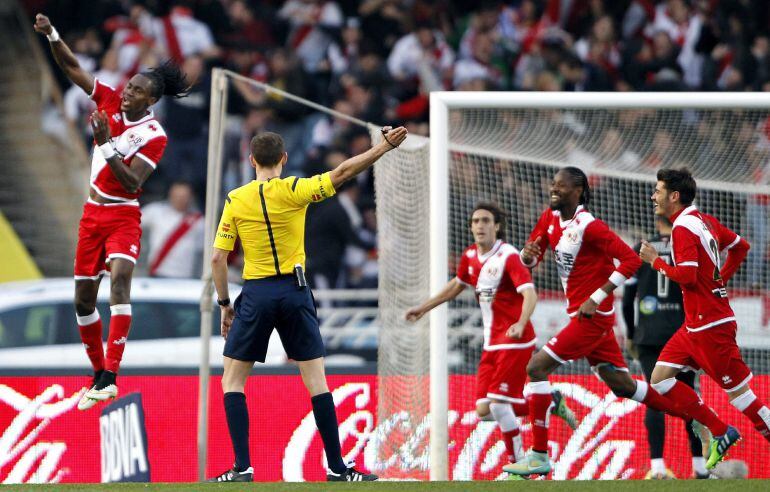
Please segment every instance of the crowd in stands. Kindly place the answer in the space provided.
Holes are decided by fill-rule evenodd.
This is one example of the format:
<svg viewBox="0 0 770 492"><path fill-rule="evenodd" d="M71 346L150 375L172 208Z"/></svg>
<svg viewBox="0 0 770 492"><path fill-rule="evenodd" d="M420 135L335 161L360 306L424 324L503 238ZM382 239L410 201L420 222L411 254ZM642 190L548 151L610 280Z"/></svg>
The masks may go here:
<svg viewBox="0 0 770 492"><path fill-rule="evenodd" d="M770 3L765 0L366 0L93 0L24 0L31 17L38 11L48 14L83 65L104 82L119 87L134 73L170 57L179 63L195 86L188 98L165 100L158 109L170 141L161 165L146 186L145 201L163 200L174 182L188 183L200 210L205 189L211 67L222 67L375 124L404 123L412 133L428 135L428 92L435 90L610 91L770 91ZM223 186L228 190L254 178L248 162L248 141L257 131L274 130L284 136L289 156L284 175L310 175L327 170L371 145L367 131L343 119L328 117L292 101L268 95L245 83L234 83L229 101ZM367 173L328 203L311 208L307 244L310 271L319 274L315 285L334 287L376 287L376 232L372 175ZM84 140L90 142L88 117L93 107L86 95L62 79L66 91L66 117L82 128ZM666 160L666 133L648 140L663 154L646 156L657 161L638 165L659 165ZM767 220L763 237L767 248ZM606 146L614 145L608 132Z"/></svg>

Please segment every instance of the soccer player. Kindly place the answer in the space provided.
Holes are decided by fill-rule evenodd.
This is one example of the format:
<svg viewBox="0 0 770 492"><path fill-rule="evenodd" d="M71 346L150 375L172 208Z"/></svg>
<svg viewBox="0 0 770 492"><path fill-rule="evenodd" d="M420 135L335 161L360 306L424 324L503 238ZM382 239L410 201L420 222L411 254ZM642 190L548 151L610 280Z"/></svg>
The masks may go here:
<svg viewBox="0 0 770 492"><path fill-rule="evenodd" d="M661 353L652 375L652 385L663 395L677 401L696 421L707 426L712 434L706 466L709 470L723 459L727 451L740 437L737 429L724 423L698 396L691 388L674 377L685 368L700 368L725 390L733 406L746 415L764 438L770 441L770 408L754 394L748 384L753 374L742 358L736 339L737 326L735 316L728 299L726 285L747 255L750 246L745 240L723 225L714 217L699 211L693 204L696 194L696 183L688 169L662 169L657 174L657 182L652 197L655 213L672 221L672 264L666 263L651 244L643 242L640 252L641 259L682 287L686 321L668 342ZM727 254L725 264L721 265L720 252L726 250Z"/></svg>
<svg viewBox="0 0 770 492"><path fill-rule="evenodd" d="M548 453L548 408L552 405L551 390L548 377L559 365L585 357L596 373L609 387L615 395L644 403L654 408L678 414L675 405L659 395L645 382L632 379L614 335L613 327L615 319L612 292L634 274L641 264L640 259L606 224L592 215L586 207L590 200L590 190L587 177L579 168L566 167L556 172L550 187L550 207L543 212L520 256L525 265L533 267L541 260L547 246L552 247L560 278L568 301L567 312L572 321L531 358L527 368L530 379L530 416L532 420L533 444L531 451L521 460L503 467L504 471L518 475L547 474L552 470Z"/></svg>
<svg viewBox="0 0 770 492"><path fill-rule="evenodd" d="M177 67L168 62L148 71L133 76L127 83L122 94L103 83L81 68L78 61L46 16L37 13L34 29L48 38L54 59L69 79L87 93L98 106L91 118L95 144L91 164L90 191L80 222L74 267L75 293L74 301L81 339L94 369L93 381L79 402L78 409L85 410L100 401L116 397L118 393L116 379L131 324L130 288L133 269L139 255L141 231L138 199L142 185L156 167L163 154L167 141L165 132L149 108L164 95L183 97L189 88L184 76ZM111 315L106 355L102 343L102 326L96 306L99 284L108 267L111 274L110 307Z"/></svg>
<svg viewBox="0 0 770 492"><path fill-rule="evenodd" d="M509 461L513 463L523 457L522 441L517 418L529 414L523 392L526 376L526 365L534 350L536 339L530 317L535 308L537 296L530 272L521 262L517 249L504 241L505 217L501 209L494 203L481 202L476 205L470 218L470 228L474 238L474 244L465 249L458 265L456 277L448 282L442 291L418 306L407 310L406 320L417 321L432 309L455 298L468 287L474 288L482 313L484 336L483 350L477 374L477 391L476 410L479 417L484 418L491 414L501 430ZM552 391L552 413L564 418L573 430L577 426L574 416L559 391Z"/></svg>
<svg viewBox="0 0 770 492"><path fill-rule="evenodd" d="M646 380L650 382L653 369L663 347L684 322L684 311L681 288L660 272L654 270L647 264L643 264L636 274L625 283L623 295L622 310L627 329L627 349L641 364ZM665 439L665 417L663 413L647 407L645 417L645 423L650 451L651 468L647 478L658 479L669 478L663 455ZM671 224L664 216L656 216L657 234L649 240L666 263L671 263ZM705 466L706 462L703 456L703 449L700 437L696 436L689 422L685 420L692 458L693 477L698 478L708 478L709 474ZM678 379L694 389L696 372L691 369L679 373ZM636 318L634 305L638 305L638 322ZM643 244L639 243L633 249L638 252Z"/></svg>
<svg viewBox="0 0 770 492"><path fill-rule="evenodd" d="M399 146L407 136L407 129L384 127L382 142L362 153L344 161L331 171L308 178L279 177L288 158L281 136L267 131L252 138L250 161L256 172L256 180L228 193L217 230L212 261L212 274L221 310L221 335L225 337L223 387L225 412L235 456L233 468L209 480L213 482L251 482L253 478L248 441L249 424L244 387L256 360L264 363L271 333L275 327L289 358L297 362L304 383L310 395L314 417L323 442L329 470L327 481L374 481L378 476L364 473L343 462L334 402L326 381L324 366L325 352L313 299L304 274L305 262L304 239L306 210L309 204L321 201L334 195L339 186L373 165L385 153ZM229 299L227 277L227 256L234 246L236 238L240 238L244 253L243 290L232 306Z"/></svg>

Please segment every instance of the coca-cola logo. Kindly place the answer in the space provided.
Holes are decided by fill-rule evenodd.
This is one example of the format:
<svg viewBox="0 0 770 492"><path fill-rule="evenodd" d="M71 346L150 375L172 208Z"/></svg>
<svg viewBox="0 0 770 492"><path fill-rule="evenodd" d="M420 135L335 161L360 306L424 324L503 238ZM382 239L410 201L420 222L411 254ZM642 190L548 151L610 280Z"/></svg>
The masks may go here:
<svg viewBox="0 0 770 492"><path fill-rule="evenodd" d="M38 437L52 421L75 408L80 397L79 391L66 398L62 385L54 384L48 387L38 395L30 398L5 385L0 384L0 402L12 408L17 414L5 429L0 437L0 472L5 474L7 465L14 463L5 476L3 483L39 483L60 482L69 470L59 468L60 461L67 449L67 443L60 441L37 441Z"/></svg>
<svg viewBox="0 0 770 492"><path fill-rule="evenodd" d="M333 393L340 423L340 437L348 461L363 458L363 465L372 472L395 478L424 478L429 468L429 415L414 418L408 411L395 412L374 428L373 408L367 408L372 401L371 389L369 383L352 383L340 386ZM579 426L562 446L556 439L549 442L554 479L627 479L634 475L636 469L627 465L636 444L633 439L612 439L607 436L623 418L637 410L639 404L633 400L619 399L610 391L603 395L597 394L578 384L570 383L554 383L555 387L568 397L570 404L582 418ZM498 440L497 423L479 421L474 410L461 412L450 409L448 417L450 432L450 463L453 480L473 480L480 476L498 472L507 459L503 442ZM312 411L305 415L286 446L283 457L283 479L287 481L303 481L305 473L312 467L325 466L325 459L320 463L309 463L307 459L308 451L314 439L319 439ZM339 412L348 398L355 398L354 410L345 416ZM521 423L523 433L528 434L531 428L527 418ZM505 478L505 473L499 473L496 478ZM353 446L347 441L353 438Z"/></svg>

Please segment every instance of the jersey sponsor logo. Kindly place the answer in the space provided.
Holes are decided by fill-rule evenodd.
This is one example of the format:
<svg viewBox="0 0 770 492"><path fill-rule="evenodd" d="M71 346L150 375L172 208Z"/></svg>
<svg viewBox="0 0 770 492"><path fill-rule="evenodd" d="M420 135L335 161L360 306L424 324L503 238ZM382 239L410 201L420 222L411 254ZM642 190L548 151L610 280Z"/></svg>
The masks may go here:
<svg viewBox="0 0 770 492"><path fill-rule="evenodd" d="M137 254L138 252L138 248L136 244L131 244L129 248L130 252L133 254Z"/></svg>
<svg viewBox="0 0 770 492"><path fill-rule="evenodd" d="M466 256L469 258L474 258L476 255L476 251L472 249L467 251Z"/></svg>
<svg viewBox="0 0 770 492"><path fill-rule="evenodd" d="M112 117L113 121L117 123L121 121L122 120L122 116L118 113L116 113L112 115Z"/></svg>
<svg viewBox="0 0 770 492"><path fill-rule="evenodd" d="M315 202L320 201L322 198L322 196L317 194L313 194L311 197L311 200Z"/></svg>
<svg viewBox="0 0 770 492"><path fill-rule="evenodd" d="M640 300L639 307L639 312L644 315L651 315L655 313L658 309L658 299L653 296L647 296Z"/></svg>
<svg viewBox="0 0 770 492"><path fill-rule="evenodd" d="M222 223L221 230L224 232L229 232L230 228L230 224L228 223Z"/></svg>
<svg viewBox="0 0 770 492"><path fill-rule="evenodd" d="M727 298L728 296L727 291L725 287L721 287L713 289L711 291L716 297L721 298Z"/></svg>
<svg viewBox="0 0 770 492"><path fill-rule="evenodd" d="M139 135L133 133L129 133L131 134L128 134L127 138L132 147L139 147L143 143L144 139Z"/></svg>
<svg viewBox="0 0 770 492"><path fill-rule="evenodd" d="M573 230L569 230L568 232L567 230L565 235L568 242L572 244L577 244L580 240L580 236L577 231Z"/></svg>
<svg viewBox="0 0 770 492"><path fill-rule="evenodd" d="M477 294L478 296L479 302L491 302L495 299L496 289L483 289L481 290L477 290Z"/></svg>
<svg viewBox="0 0 770 492"><path fill-rule="evenodd" d="M558 250L558 249L554 251L554 256L556 261L559 272L560 277L564 278L568 277L574 265L575 255L567 252L562 251Z"/></svg>
<svg viewBox="0 0 770 492"><path fill-rule="evenodd" d="M235 236L233 234L222 232L217 232L217 237L228 240L230 239L234 239Z"/></svg>
<svg viewBox="0 0 770 492"><path fill-rule="evenodd" d="M548 235L552 234L554 229L554 225L552 224L548 226L547 233Z"/></svg>
<svg viewBox="0 0 770 492"><path fill-rule="evenodd" d="M731 384L732 382L732 380L730 376L728 375L723 375L721 379L724 384Z"/></svg>
<svg viewBox="0 0 770 492"><path fill-rule="evenodd" d="M499 390L504 393L508 392L509 388L509 387L508 383L504 382L502 382L499 386Z"/></svg>
<svg viewBox="0 0 770 492"><path fill-rule="evenodd" d="M151 123L147 125L147 126L149 130L154 132L158 129L156 125L152 123Z"/></svg>
<svg viewBox="0 0 770 492"><path fill-rule="evenodd" d="M547 343L547 344L552 345L556 345L558 339L556 338L558 337L552 337Z"/></svg>

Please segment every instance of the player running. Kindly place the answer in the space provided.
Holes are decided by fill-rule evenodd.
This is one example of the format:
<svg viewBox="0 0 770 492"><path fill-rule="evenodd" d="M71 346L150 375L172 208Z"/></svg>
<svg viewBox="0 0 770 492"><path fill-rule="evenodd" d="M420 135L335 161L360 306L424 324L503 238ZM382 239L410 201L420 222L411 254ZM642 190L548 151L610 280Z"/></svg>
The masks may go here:
<svg viewBox="0 0 770 492"><path fill-rule="evenodd" d="M613 327L615 320L612 292L634 274L641 264L640 259L606 224L592 215L586 208L590 200L590 190L587 177L579 168L566 167L555 173L550 190L550 207L543 212L521 254L522 263L533 268L543 257L545 247L550 246L553 250L559 274L568 302L567 312L572 321L531 358L527 368L530 394L529 401L533 435L533 448L523 459L503 467L504 471L518 475L547 474L552 470L548 453L548 409L552 405L551 388L548 377L559 365L585 357L596 373L609 387L615 395L635 400L657 409L681 416L674 404L657 394L646 382L632 379L614 334ZM613 260L619 260L617 268Z"/></svg>
<svg viewBox="0 0 770 492"><path fill-rule="evenodd" d="M741 438L736 428L723 423L714 412L704 404L692 388L676 379L677 373L688 368L700 368L725 390L733 406L746 415L764 438L770 441L770 409L753 392L748 384L753 374L743 360L736 342L737 323L728 299L726 285L748 253L749 243L723 225L714 217L699 211L692 203L696 194L696 183L688 169L661 169L657 174L657 183L651 198L654 203L655 214L669 219L673 225L671 241L673 265L665 263L651 244L644 242L639 252L641 259L682 287L685 316L684 325L672 337L661 352L651 377L652 385L657 391L680 404L694 419L708 427L712 434L706 467L710 469L723 459L727 450ZM725 265L721 265L720 252L726 250L727 254Z"/></svg>
<svg viewBox="0 0 770 492"><path fill-rule="evenodd" d="M537 296L530 272L521 262L517 249L504 241L505 216L497 204L482 202L476 205L470 219L470 226L475 242L464 251L459 263L456 277L448 282L442 291L419 306L409 309L406 314L406 320L417 321L432 309L455 298L468 287L474 288L481 309L484 328L484 344L477 375L477 391L476 410L479 417L484 418L491 414L501 430L509 461L515 462L523 457L522 439L517 418L528 414L529 410L523 395L527 364L534 350L536 339L530 318L535 308ZM573 430L577 426L575 418L559 391L553 391L549 397L552 413L564 419Z"/></svg>
<svg viewBox="0 0 770 492"><path fill-rule="evenodd" d="M163 154L167 141L165 132L149 108L165 94L183 98L189 88L184 76L177 67L167 62L149 71L136 74L129 80L121 93L103 83L81 68L77 59L45 15L37 14L34 29L48 38L54 59L69 79L87 93L98 106L92 117L92 127L95 141L91 166L90 191L80 222L74 267L76 316L81 338L94 370L93 382L80 400L78 408L83 411L100 401L117 397L116 379L131 324L130 288L133 269L139 254L141 231L138 199L142 185L156 167ZM96 306L99 284L108 267L111 274L110 307L111 315L106 355L102 344L102 326Z"/></svg>

